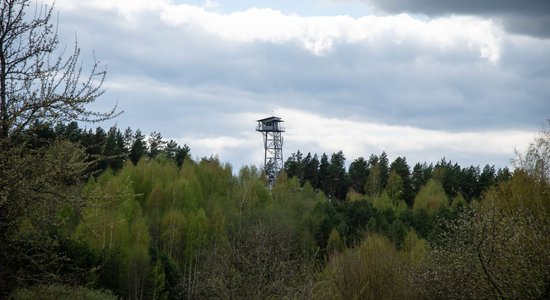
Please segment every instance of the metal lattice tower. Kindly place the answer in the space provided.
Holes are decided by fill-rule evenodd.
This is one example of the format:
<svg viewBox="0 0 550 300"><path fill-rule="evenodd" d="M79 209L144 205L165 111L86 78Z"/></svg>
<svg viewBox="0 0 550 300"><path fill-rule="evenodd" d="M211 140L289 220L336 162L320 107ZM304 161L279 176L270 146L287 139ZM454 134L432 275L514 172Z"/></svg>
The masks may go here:
<svg viewBox="0 0 550 300"><path fill-rule="evenodd" d="M282 170L284 165L283 158L283 141L282 134L285 130L281 123L284 122L281 118L273 116L263 119L257 120L258 123L255 131L262 133L263 137L265 154L264 155L264 170L270 186L272 185L280 171Z"/></svg>

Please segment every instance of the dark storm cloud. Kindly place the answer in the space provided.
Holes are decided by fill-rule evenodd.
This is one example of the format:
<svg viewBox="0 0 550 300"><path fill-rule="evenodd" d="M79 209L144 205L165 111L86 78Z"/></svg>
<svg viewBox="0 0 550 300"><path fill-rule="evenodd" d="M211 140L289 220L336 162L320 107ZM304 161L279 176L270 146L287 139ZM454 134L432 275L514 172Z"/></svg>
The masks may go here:
<svg viewBox="0 0 550 300"><path fill-rule="evenodd" d="M536 15L547 14L550 10L550 2L545 0L528 0L524 1L510 0L462 0L460 1L446 0L369 0L370 2L375 3L380 7L387 10L396 11L407 11L431 14L454 13L466 13L470 14L485 13L499 13L529 15Z"/></svg>
<svg viewBox="0 0 550 300"><path fill-rule="evenodd" d="M546 38L550 38L550 1L546 0L527 0L525 1L511 0L405 0L364 0L385 11L391 13L398 13L405 12L410 13L425 14L431 16L436 16L452 14L479 15L487 17L496 17L501 18L505 27L508 32L529 35Z"/></svg>

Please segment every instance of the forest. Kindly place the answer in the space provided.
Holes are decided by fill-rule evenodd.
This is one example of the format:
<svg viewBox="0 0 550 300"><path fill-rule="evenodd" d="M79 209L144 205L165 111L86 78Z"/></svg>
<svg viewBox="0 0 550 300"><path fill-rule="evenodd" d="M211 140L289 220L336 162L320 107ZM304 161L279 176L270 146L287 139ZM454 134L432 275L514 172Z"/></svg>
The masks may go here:
<svg viewBox="0 0 550 300"><path fill-rule="evenodd" d="M2 0L0 36L0 299L419 299L549 299L550 290L550 122L526 149L515 154L512 169L489 166L461 166L447 159L410 165L405 156L389 161L387 152L353 159L348 165L343 152L304 155L299 150L289 156L273 185L269 188L262 168L247 165L237 170L216 156L193 158L190 147L166 140L156 131L147 137L138 129L80 127L116 118L121 112L117 107L102 113L87 108L103 93L104 72L96 61L87 77L80 66L78 44L68 57L53 57L59 43L52 23L53 7L45 7L26 15L30 2L25 0Z"/></svg>
<svg viewBox="0 0 550 300"><path fill-rule="evenodd" d="M43 152L28 163L56 165L67 157L73 158L51 174L56 177L35 186L54 184L59 194L52 199L43 195L33 195L33 202L7 203L13 210L17 204L19 214L4 215L3 223L12 220L14 224L4 236L2 279L5 292L15 299L30 299L52 293L50 298L67 297L150 299L244 298L332 299L463 298L543 298L548 296L550 261L547 212L549 204L548 168L550 131L543 131L524 154L518 154L515 170L458 166L443 159L435 164L417 164L411 169L404 157L398 157L389 164L386 153L353 160L346 169L344 153L304 155L298 151L287 159L283 170L270 190L261 170L251 165L236 171L215 157L191 159L189 147L165 141L159 133L152 133L147 140L139 130L126 129L124 134L118 128L86 130L73 121L67 125L38 123L24 130L26 153ZM71 169L77 177L66 177Z"/></svg>

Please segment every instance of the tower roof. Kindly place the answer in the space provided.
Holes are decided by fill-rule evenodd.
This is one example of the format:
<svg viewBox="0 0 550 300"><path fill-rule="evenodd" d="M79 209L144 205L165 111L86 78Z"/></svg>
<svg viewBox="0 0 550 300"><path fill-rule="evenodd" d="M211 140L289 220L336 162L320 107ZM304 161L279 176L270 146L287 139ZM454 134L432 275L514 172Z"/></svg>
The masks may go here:
<svg viewBox="0 0 550 300"><path fill-rule="evenodd" d="M264 122L274 121L279 122L284 122L280 117L272 116L270 117L269 117L262 119L256 121L261 122L263 123Z"/></svg>

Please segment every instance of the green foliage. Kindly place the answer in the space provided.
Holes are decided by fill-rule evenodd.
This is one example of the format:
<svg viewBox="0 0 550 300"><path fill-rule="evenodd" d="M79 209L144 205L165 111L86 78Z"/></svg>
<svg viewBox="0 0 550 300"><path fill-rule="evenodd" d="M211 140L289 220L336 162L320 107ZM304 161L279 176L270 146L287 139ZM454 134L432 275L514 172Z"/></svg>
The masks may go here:
<svg viewBox="0 0 550 300"><path fill-rule="evenodd" d="M392 202L396 202L403 199L404 195L404 183L402 178L401 177L396 171L392 170L390 173L389 177L388 182L385 188L385 191L392 201Z"/></svg>
<svg viewBox="0 0 550 300"><path fill-rule="evenodd" d="M302 154L300 151L296 151L298 152L292 154L286 161L284 165L284 170L287 175L292 178L293 177L299 177L302 181L304 176L303 176L302 172L303 168L302 163L303 163Z"/></svg>
<svg viewBox="0 0 550 300"><path fill-rule="evenodd" d="M132 299L271 298L388 299L433 297L480 298L548 298L550 259L548 233L549 189L545 165L545 143L538 143L524 159L525 170L511 174L507 169L497 170L492 166L463 168L444 159L435 165L417 164L411 172L405 158L398 157L390 166L386 153L354 160L346 173L343 151L329 155L293 154L269 190L260 171L254 167L242 167L235 176L232 168L215 157L191 161L188 146L180 147L173 141L166 143L159 133L153 133L147 143L139 130L134 134L129 127L123 135L117 128L81 131L76 123L52 125L35 122L24 135L12 140L2 139L0 190L2 275L2 297L8 295L16 284L34 286L13 292L13 297L75 298L120 297ZM83 284L111 291L80 289ZM60 281L71 285L43 285Z"/></svg>
<svg viewBox="0 0 550 300"><path fill-rule="evenodd" d="M176 261L182 261L184 253L183 254L186 222L184 214L179 210L174 209L167 212L162 218L160 226L160 249L165 253Z"/></svg>
<svg viewBox="0 0 550 300"><path fill-rule="evenodd" d="M457 195L452 199L450 207L451 207L451 209L455 210L459 209L464 208L468 205L467 204L463 196L461 195Z"/></svg>
<svg viewBox="0 0 550 300"><path fill-rule="evenodd" d="M408 208L403 198L404 182L395 169L390 170L383 190L372 198L350 190L346 201L328 201L323 192L316 192L308 181L303 182L297 177L289 178L283 171L269 191L260 173L255 167L243 167L235 177L229 166L221 164L217 158L205 158L198 162L187 160L180 169L172 162L161 157L153 160L142 160L136 165L127 162L119 173L107 172L86 184L85 194L90 196L90 206L83 211L83 223L78 226L76 236L90 243L90 247L105 255L105 267L110 257L119 262L117 267L124 275L119 277L119 286L112 289L123 296L135 298L154 297L182 298L212 297L216 295L251 298L305 296L311 297L314 259L336 261L350 255L346 247L357 245L366 249L364 253L390 253L377 265L366 264L381 274L393 272L395 276L380 275L384 282L365 277L359 281L370 283L369 295L379 295L380 291L386 291L385 282L396 282L405 289L397 295L418 296L407 280L410 269L424 265L428 243L419 236L432 238L439 229L435 217L452 219L454 215L445 209L448 202L442 184L429 179L419 192L413 209ZM324 158L327 174L342 176L342 168L337 167L337 154L332 162ZM324 177L327 190L336 191L337 181ZM366 231L375 232L376 238L367 238L374 246L366 248L364 239ZM458 194L453 205L467 205ZM110 225L118 217L126 221L118 225ZM341 268L339 260L331 272ZM116 237L116 243L110 243L111 236ZM370 168L369 172L377 174L376 168ZM381 164L373 159L374 166ZM93 231L105 233L93 235ZM403 265L398 269L396 261ZM100 272L99 278L106 277Z"/></svg>
<svg viewBox="0 0 550 300"><path fill-rule="evenodd" d="M417 194L420 190L428 181L432 176L433 168L432 164L428 165L426 163L420 164L422 163L417 163L413 168L411 176L411 182L413 193L413 194Z"/></svg>
<svg viewBox="0 0 550 300"><path fill-rule="evenodd" d="M415 199L413 207L413 210L416 214L420 211L425 211L429 216L433 216L439 211L449 205L449 201L447 196L444 190L442 185L437 181L431 178L427 183L419 192Z"/></svg>
<svg viewBox="0 0 550 300"><path fill-rule="evenodd" d="M365 191L364 189L369 172L368 163L363 157L359 157L350 164L348 173L349 172L351 187L356 191L360 193L364 193Z"/></svg>
<svg viewBox="0 0 550 300"><path fill-rule="evenodd" d="M406 203L402 200L397 199L393 198L393 199L389 196L387 192L384 192L378 196L371 198L373 206L380 212L384 212L388 211L395 215L395 217L399 217L404 211L408 209Z"/></svg>
<svg viewBox="0 0 550 300"><path fill-rule="evenodd" d="M338 253L342 251L344 249L345 245L343 241L341 240L340 235L337 230L333 228L328 237L326 251L328 255L330 255L334 253Z"/></svg>
<svg viewBox="0 0 550 300"><path fill-rule="evenodd" d="M147 146L145 141L145 137L141 132L139 129L135 132L135 134L133 138L134 141L130 149L129 157L134 164L135 165L137 164L141 157L145 156L147 153Z"/></svg>
<svg viewBox="0 0 550 300"><path fill-rule="evenodd" d="M426 240L420 238L414 230L409 230L406 235L403 242L402 249L407 256L409 260L413 266L417 266L424 262L427 253L429 249L429 246Z"/></svg>
<svg viewBox="0 0 550 300"><path fill-rule="evenodd" d="M333 196L337 199L344 199L347 192L345 162L345 157L342 151L332 154L328 171L328 176L325 181L327 185L328 191L327 189L328 194Z"/></svg>
<svg viewBox="0 0 550 300"><path fill-rule="evenodd" d="M541 299L548 297L550 282L550 246L548 214L550 189L547 182L538 179L523 172L517 172L510 181L503 183L487 192L481 202L476 202L468 209L459 214L457 219L445 222L447 230L443 232L438 241L430 252L428 262L420 269L418 285L424 287L428 297Z"/></svg>
<svg viewBox="0 0 550 300"><path fill-rule="evenodd" d="M164 270L164 266L161 260L157 260L153 267L151 271L151 278L152 288L151 286L152 294L151 299L167 299L166 286L165 288L166 282L166 276Z"/></svg>
<svg viewBox="0 0 550 300"><path fill-rule="evenodd" d="M416 293L409 278L409 269L412 263L406 254L397 250L388 239L371 233L357 248L349 249L339 254L333 255L327 264L318 282L315 298L332 299L410 299L416 297Z"/></svg>
<svg viewBox="0 0 550 300"><path fill-rule="evenodd" d="M367 195L371 196L375 196L379 195L382 190L382 178L380 165L377 163L372 166L370 170L369 175L365 184L365 188L364 189Z"/></svg>
<svg viewBox="0 0 550 300"><path fill-rule="evenodd" d="M277 180L271 192L267 189L259 171L255 168L244 167L234 177L229 166L220 164L217 159L204 159L197 163L188 160L179 170L172 162L159 158L154 160L142 160L136 165L127 162L119 173L106 172L95 179L90 179L83 192L90 200L83 212L82 219L76 230L75 236L104 258L105 273L100 271L99 282L108 277L111 270L119 269L118 287L110 287L122 296L130 298L194 298L204 295L212 295L212 289L221 287L211 286L213 278L227 284L220 292L242 297L246 295L269 295L267 291L278 290L275 294L284 295L297 292L313 273L308 272L316 247L308 222L319 196L307 182L302 188L298 178L288 179L283 173ZM251 278L266 268L271 269L264 280L253 286ZM266 256L277 259L258 265L259 258ZM297 271L301 277L293 277Z"/></svg>
<svg viewBox="0 0 550 300"><path fill-rule="evenodd" d="M296 176L302 186L308 181L314 189L323 191L330 199L345 200L351 191L373 197L385 191L393 198L398 198L405 201L409 207L413 206L415 197L423 186L427 184L430 179L435 179L441 183L447 195L451 197L461 196L468 202L479 198L485 191L496 183L508 180L511 175L507 168L496 170L494 166L486 165L481 173L479 166L461 167L457 164L443 159L436 164L418 163L411 170L405 157L397 157L390 165L385 151L379 156L372 154L367 161L362 156L350 163L348 171L342 168L345 159L344 154L340 151L331 155L323 154L319 160L316 153L312 156L309 152L304 159L302 152L298 151L288 158L285 165L285 172L289 178ZM401 182L396 184L396 180Z"/></svg>
<svg viewBox="0 0 550 300"><path fill-rule="evenodd" d="M17 283L43 283L68 274L60 274L60 270L66 270L71 266L67 259L67 253L61 252L60 245L66 237L64 234L69 227L74 226L74 215L82 206L84 201L73 186L84 180L84 174L88 164L84 162L85 156L84 149L78 145L67 141L57 141L34 148L24 140L19 145L9 140L0 139L0 202L0 283L4 289L0 293L0 297L7 292Z"/></svg>
<svg viewBox="0 0 550 300"><path fill-rule="evenodd" d="M387 184L389 177L389 161L387 157L387 155L385 151L383 151L379 157L378 165L380 170L380 189L383 189Z"/></svg>
<svg viewBox="0 0 550 300"><path fill-rule="evenodd" d="M392 172L399 176L402 185L401 194L402 199L411 207L414 197L412 182L409 165L408 165L405 157L398 157L390 164L390 174L386 188L386 189L390 186L390 182L392 182Z"/></svg>

